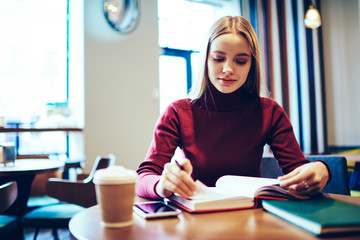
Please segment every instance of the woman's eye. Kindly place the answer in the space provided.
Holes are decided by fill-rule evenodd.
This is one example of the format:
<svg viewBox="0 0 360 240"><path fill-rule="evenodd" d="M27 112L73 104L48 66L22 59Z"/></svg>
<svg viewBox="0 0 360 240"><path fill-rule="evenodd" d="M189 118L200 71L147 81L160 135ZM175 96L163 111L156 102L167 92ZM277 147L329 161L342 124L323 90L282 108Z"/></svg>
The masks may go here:
<svg viewBox="0 0 360 240"><path fill-rule="evenodd" d="M212 59L216 62L220 62L224 61L224 58L214 58Z"/></svg>
<svg viewBox="0 0 360 240"><path fill-rule="evenodd" d="M236 60L236 63L240 65L243 65L247 63L247 61L243 60Z"/></svg>

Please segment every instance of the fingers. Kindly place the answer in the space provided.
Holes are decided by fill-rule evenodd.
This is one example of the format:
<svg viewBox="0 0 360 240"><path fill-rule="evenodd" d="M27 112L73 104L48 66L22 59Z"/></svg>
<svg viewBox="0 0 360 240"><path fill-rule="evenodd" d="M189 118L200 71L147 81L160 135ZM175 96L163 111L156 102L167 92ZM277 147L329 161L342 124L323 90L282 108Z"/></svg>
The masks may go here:
<svg viewBox="0 0 360 240"><path fill-rule="evenodd" d="M176 163L169 163L165 164L161 179L160 180L156 187L156 191L160 196L167 197L171 195L172 193L176 193L185 198L192 197L196 188L195 181L191 178L190 174L192 171L192 166L189 160L186 159L180 163L184 168L182 171Z"/></svg>
<svg viewBox="0 0 360 240"><path fill-rule="evenodd" d="M297 167L296 169L289 173L283 176L278 177L278 178L280 181L284 181L288 179L290 179L298 174L299 171Z"/></svg>
<svg viewBox="0 0 360 240"><path fill-rule="evenodd" d="M288 174L279 178L280 182L280 186L283 187L288 188L290 192L300 195L312 195L320 192L325 186L327 182L328 178L328 172L326 167L323 163L319 162L314 162L312 163L304 164Z"/></svg>
<svg viewBox="0 0 360 240"><path fill-rule="evenodd" d="M286 175L283 176L278 178L280 181L280 186L283 187L288 187L295 184L295 185L301 183L306 180L306 178L299 170L295 169L295 170Z"/></svg>
<svg viewBox="0 0 360 240"><path fill-rule="evenodd" d="M307 195L311 195L319 192L319 188L316 183L312 182L309 178L308 180L303 180L303 181L286 186L290 192L296 195L302 196ZM282 186L281 183L280 186Z"/></svg>
<svg viewBox="0 0 360 240"><path fill-rule="evenodd" d="M296 195L303 196L308 195L308 196L316 194L320 192L321 190L318 184L309 182L310 181L305 181L296 185L291 185L288 189L290 192Z"/></svg>
<svg viewBox="0 0 360 240"><path fill-rule="evenodd" d="M291 191L301 193L307 193L313 190L314 188L314 184L312 184L309 180L305 180L297 184L293 184L289 186L288 187L289 191Z"/></svg>
<svg viewBox="0 0 360 240"><path fill-rule="evenodd" d="M185 159L179 160L178 161L184 169L188 174L191 174L193 169L192 165L189 159L183 158Z"/></svg>
<svg viewBox="0 0 360 240"><path fill-rule="evenodd" d="M196 188L195 183L188 173L185 171L179 169L175 164L171 163L169 163L165 168L163 175L164 175L168 183L168 190L169 190L182 196L187 197L192 196Z"/></svg>

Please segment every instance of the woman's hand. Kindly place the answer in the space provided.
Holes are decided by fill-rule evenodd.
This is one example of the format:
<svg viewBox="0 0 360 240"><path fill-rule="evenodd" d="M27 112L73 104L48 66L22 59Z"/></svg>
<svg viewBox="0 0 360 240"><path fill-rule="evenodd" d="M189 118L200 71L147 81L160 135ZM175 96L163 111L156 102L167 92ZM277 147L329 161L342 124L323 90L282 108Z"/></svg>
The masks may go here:
<svg viewBox="0 0 360 240"><path fill-rule="evenodd" d="M329 178L329 174L326 166L322 162L318 161L317 162L313 162L305 164L297 168L291 172L285 175L277 178L280 180L280 186L288 188L290 192L300 195L312 195L321 192L324 187L325 187L327 183Z"/></svg>
<svg viewBox="0 0 360 240"><path fill-rule="evenodd" d="M193 196L195 189L196 191L196 186L194 181L190 175L193 169L191 163L188 159L184 159L180 163L184 170L181 170L179 166L174 162L168 163L164 165L164 169L160 180L157 184L155 189L158 195L162 197L168 197L175 193L179 194L182 197L187 198Z"/></svg>

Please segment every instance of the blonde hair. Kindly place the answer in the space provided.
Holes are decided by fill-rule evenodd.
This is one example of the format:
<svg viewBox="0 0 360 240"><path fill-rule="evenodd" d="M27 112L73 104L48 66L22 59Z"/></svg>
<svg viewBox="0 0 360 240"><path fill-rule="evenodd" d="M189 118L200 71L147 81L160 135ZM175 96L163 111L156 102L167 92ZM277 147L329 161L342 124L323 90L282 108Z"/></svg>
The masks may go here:
<svg viewBox="0 0 360 240"><path fill-rule="evenodd" d="M245 90L252 94L259 96L260 94L260 54L258 40L255 32L251 25L245 18L238 16L226 16L216 21L212 26L209 31L207 42L205 49L201 52L200 63L201 68L199 72L200 74L198 81L194 83L193 87L191 89L189 94L189 98L193 99L197 99L201 97L204 93L209 83L208 70L207 63L209 50L211 45L215 38L221 35L229 33L239 34L245 37L249 44L252 55L251 60L251 67L246 81L243 86Z"/></svg>

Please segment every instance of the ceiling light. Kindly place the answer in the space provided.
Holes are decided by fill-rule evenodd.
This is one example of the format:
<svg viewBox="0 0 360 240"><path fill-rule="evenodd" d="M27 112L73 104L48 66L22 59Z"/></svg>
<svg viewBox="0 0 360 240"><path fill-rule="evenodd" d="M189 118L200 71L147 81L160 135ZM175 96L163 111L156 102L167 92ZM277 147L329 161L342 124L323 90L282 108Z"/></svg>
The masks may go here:
<svg viewBox="0 0 360 240"><path fill-rule="evenodd" d="M305 17L304 22L306 27L309 28L314 29L319 27L320 25L321 27L321 20L319 12L315 7L314 5L310 5L310 6L305 15Z"/></svg>

